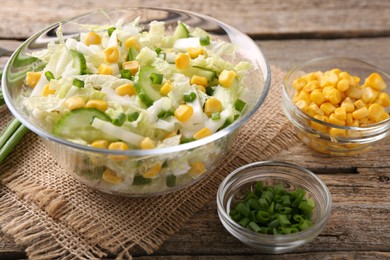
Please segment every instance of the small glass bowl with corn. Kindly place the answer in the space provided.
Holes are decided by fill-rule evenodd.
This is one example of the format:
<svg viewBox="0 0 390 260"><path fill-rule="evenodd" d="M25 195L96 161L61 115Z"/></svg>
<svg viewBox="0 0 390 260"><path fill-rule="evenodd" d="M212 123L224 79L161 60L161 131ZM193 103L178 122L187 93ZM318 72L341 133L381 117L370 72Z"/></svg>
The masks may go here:
<svg viewBox="0 0 390 260"><path fill-rule="evenodd" d="M290 70L284 79L283 96L283 111L292 124L299 139L308 146L322 153L333 155L348 156L371 150L373 144L385 138L390 132L390 122L389 118L390 104L389 90L390 76L375 66L357 59L338 57L324 57L311 60Z"/></svg>

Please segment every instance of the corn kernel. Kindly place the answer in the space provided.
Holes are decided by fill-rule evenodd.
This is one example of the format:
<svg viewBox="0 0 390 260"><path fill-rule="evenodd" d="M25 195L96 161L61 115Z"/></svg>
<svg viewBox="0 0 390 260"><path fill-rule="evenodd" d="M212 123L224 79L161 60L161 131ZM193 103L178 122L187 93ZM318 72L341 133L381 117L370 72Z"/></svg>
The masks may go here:
<svg viewBox="0 0 390 260"><path fill-rule="evenodd" d="M335 109L334 114L335 117L340 120L346 120L346 112L345 108L341 107L339 107Z"/></svg>
<svg viewBox="0 0 390 260"><path fill-rule="evenodd" d="M175 61L176 68L178 68L179 70L183 70L189 67L190 63L190 58L188 54L183 53L180 53L176 56Z"/></svg>
<svg viewBox="0 0 390 260"><path fill-rule="evenodd" d="M100 35L96 34L98 33L93 32L89 32L89 34L88 32L84 39L84 44L88 45L87 46L95 44L99 44L101 43L101 39Z"/></svg>
<svg viewBox="0 0 390 260"><path fill-rule="evenodd" d="M327 115L331 115L329 114L333 113L336 108L332 103L326 102L324 103L320 106L320 109Z"/></svg>
<svg viewBox="0 0 390 260"><path fill-rule="evenodd" d="M110 169L106 169L103 173L102 175L102 179L106 182L113 184L118 184L124 181L122 177L117 175L117 173Z"/></svg>
<svg viewBox="0 0 390 260"><path fill-rule="evenodd" d="M360 126L367 125L369 121L368 117L364 117L360 119L359 120L359 124Z"/></svg>
<svg viewBox="0 0 390 260"><path fill-rule="evenodd" d="M296 90L296 91L300 91L307 83L308 82L304 79L302 78L298 78L294 80L292 84L293 86Z"/></svg>
<svg viewBox="0 0 390 260"><path fill-rule="evenodd" d="M321 132L326 132L327 128L328 127L324 125L313 121L311 121L311 127ZM323 117L319 115L316 115L313 117L319 120L322 121Z"/></svg>
<svg viewBox="0 0 390 260"><path fill-rule="evenodd" d="M41 72L27 72L26 75L26 84L33 88L35 87L39 80L41 76Z"/></svg>
<svg viewBox="0 0 390 260"><path fill-rule="evenodd" d="M390 106L390 99L389 95L385 92L383 92L379 94L376 101L377 103L385 107Z"/></svg>
<svg viewBox="0 0 390 260"><path fill-rule="evenodd" d="M145 172L142 176L145 178L153 178L157 177L161 170L161 164L156 164L153 166Z"/></svg>
<svg viewBox="0 0 390 260"><path fill-rule="evenodd" d="M64 104L68 109L72 110L85 107L85 101L82 97L76 96L75 96L67 99Z"/></svg>
<svg viewBox="0 0 390 260"><path fill-rule="evenodd" d="M338 125L344 126L346 124L345 120L341 120L336 117L334 113L332 113L329 117L329 123L333 124Z"/></svg>
<svg viewBox="0 0 390 260"><path fill-rule="evenodd" d="M354 120L352 114L353 113L346 113L346 119L345 120L347 125L351 125L352 124Z"/></svg>
<svg viewBox="0 0 390 260"><path fill-rule="evenodd" d="M315 104L320 105L324 102L325 102L325 98L321 90L316 89L314 90L310 93L310 96L311 102L312 100Z"/></svg>
<svg viewBox="0 0 390 260"><path fill-rule="evenodd" d="M368 117L369 119L375 121L373 122L378 122L381 120L379 120L382 114L385 113L384 107L376 103L372 104L371 104L368 109L369 113Z"/></svg>
<svg viewBox="0 0 390 260"><path fill-rule="evenodd" d="M193 59L197 58L199 55L203 55L204 54L204 50L202 48L196 47L191 47L187 48L187 51L190 57Z"/></svg>
<svg viewBox="0 0 390 260"><path fill-rule="evenodd" d="M227 88L231 86L236 76L236 73L234 71L224 70L223 70L219 76L219 81L220 85Z"/></svg>
<svg viewBox="0 0 390 260"><path fill-rule="evenodd" d="M360 81L360 78L356 76L352 76L351 84L354 86L355 86L359 85Z"/></svg>
<svg viewBox="0 0 390 260"><path fill-rule="evenodd" d="M325 74L320 83L320 84L322 87L327 85L335 87L337 84L338 80L338 76L334 73L325 73Z"/></svg>
<svg viewBox="0 0 390 260"><path fill-rule="evenodd" d="M170 81L168 80L167 80L160 89L160 94L164 96L167 96L170 91L171 91L173 87Z"/></svg>
<svg viewBox="0 0 390 260"><path fill-rule="evenodd" d="M117 87L115 90L116 94L120 95L118 96L123 96L127 95L131 96L135 94L136 92L134 87L132 83L127 83Z"/></svg>
<svg viewBox="0 0 390 260"><path fill-rule="evenodd" d="M112 75L113 74L113 70L112 67L106 64L101 64L98 68L98 74L108 75Z"/></svg>
<svg viewBox="0 0 390 260"><path fill-rule="evenodd" d="M301 110L304 112L306 112L308 109L308 105L306 101L304 100L297 100L299 101L295 102L296 106Z"/></svg>
<svg viewBox="0 0 390 260"><path fill-rule="evenodd" d="M360 98L359 100L355 101L354 104L355 108L359 109L367 106L366 105Z"/></svg>
<svg viewBox="0 0 390 260"><path fill-rule="evenodd" d="M370 103L374 102L374 101L377 97L379 95L379 91L375 90L374 90L370 87L367 86L362 88L362 100L366 103Z"/></svg>
<svg viewBox="0 0 390 260"><path fill-rule="evenodd" d="M209 128L205 127L206 128L203 128L197 132L193 135L193 138L198 140L199 139L212 135L213 133Z"/></svg>
<svg viewBox="0 0 390 260"><path fill-rule="evenodd" d="M222 110L222 103L216 98L212 97L208 99L207 99L205 103L205 106L204 111L209 117L215 112L221 112Z"/></svg>
<svg viewBox="0 0 390 260"><path fill-rule="evenodd" d="M43 89L42 92L42 96L46 96L44 97L55 94L56 91L52 89L50 89L50 84L46 84Z"/></svg>
<svg viewBox="0 0 390 260"><path fill-rule="evenodd" d="M111 150L128 150L128 145L126 143L119 141L117 142L113 142L109 144L108 149ZM123 155L110 155L109 158L113 159L111 160L116 160L118 161L127 159L127 156Z"/></svg>
<svg viewBox="0 0 390 260"><path fill-rule="evenodd" d="M351 79L351 75L347 72L343 72L345 71L341 72L338 74L339 80L344 79L346 79L349 83Z"/></svg>
<svg viewBox="0 0 390 260"><path fill-rule="evenodd" d="M383 112L385 113L382 113L378 119L378 122L380 122L389 118L390 118L390 116L387 112Z"/></svg>
<svg viewBox="0 0 390 260"><path fill-rule="evenodd" d="M328 98L328 99L332 104L337 105L342 101L342 98L340 90L339 90L335 88L331 89L328 93L329 94L327 98Z"/></svg>
<svg viewBox="0 0 390 260"><path fill-rule="evenodd" d="M122 63L122 68L125 69L129 70L132 76L133 76L138 72L140 65L138 61L134 60L133 61L129 61Z"/></svg>
<svg viewBox="0 0 390 260"><path fill-rule="evenodd" d="M207 86L208 82L207 78L205 77L194 75L191 78L191 79L190 83L193 84L201 85L203 86Z"/></svg>
<svg viewBox="0 0 390 260"><path fill-rule="evenodd" d="M310 94L309 94L305 91L301 90L303 91L300 91L298 95L297 94L296 98L293 98L294 103L295 102L299 100L303 100L308 104L312 103L311 102L311 99Z"/></svg>
<svg viewBox="0 0 390 260"><path fill-rule="evenodd" d="M177 132L175 131L171 131L173 132L169 132L169 133L165 135L164 139L170 138L176 136L177 134Z"/></svg>
<svg viewBox="0 0 390 260"><path fill-rule="evenodd" d="M347 131L344 129L334 128L330 128L329 133L330 135L335 137L337 136L342 137L346 137L347 135Z"/></svg>
<svg viewBox="0 0 390 260"><path fill-rule="evenodd" d="M344 92L345 91L349 88L349 80L345 79L341 79L337 84L337 89Z"/></svg>
<svg viewBox="0 0 390 260"><path fill-rule="evenodd" d="M176 118L177 119L181 122L185 122L185 121L189 120L193 113L193 109L192 106L191 106L184 104L185 105L181 105L175 110L174 114Z"/></svg>
<svg viewBox="0 0 390 260"><path fill-rule="evenodd" d="M114 46L112 46L107 48L102 52L104 52L105 60L108 63L113 63L117 62L119 57L119 53L118 49Z"/></svg>
<svg viewBox="0 0 390 260"><path fill-rule="evenodd" d="M206 88L204 86L200 85L196 85L195 89L196 88L199 92L200 91L204 93L206 93Z"/></svg>
<svg viewBox="0 0 390 260"><path fill-rule="evenodd" d="M143 139L140 144L141 149L145 150L149 149L153 149L155 148L155 144L153 140L151 138L147 137Z"/></svg>
<svg viewBox="0 0 390 260"><path fill-rule="evenodd" d="M351 85L346 91L346 95L351 98L358 99L360 99L362 96L362 89L358 87L354 86Z"/></svg>
<svg viewBox="0 0 390 260"><path fill-rule="evenodd" d="M344 108L347 113L353 112L355 109L355 107L353 103L351 102L349 102L345 100L341 103L340 107Z"/></svg>
<svg viewBox="0 0 390 260"><path fill-rule="evenodd" d="M201 175L206 172L205 164L199 161L195 161L197 162L192 162L190 163L191 169L189 170L189 174L194 177L200 176Z"/></svg>
<svg viewBox="0 0 390 260"><path fill-rule="evenodd" d="M376 73L371 73L366 79L364 85L369 86L377 90L383 90L386 88L386 84L380 74Z"/></svg>
<svg viewBox="0 0 390 260"><path fill-rule="evenodd" d="M128 50L132 47L133 47L138 51L140 51L141 47L142 47L140 43L136 37L134 36L131 37L125 40L124 45L125 49Z"/></svg>
<svg viewBox="0 0 390 260"><path fill-rule="evenodd" d="M360 120L366 117L368 117L369 113L368 109L365 107L363 107L358 109L353 112L352 113L353 118L356 119Z"/></svg>
<svg viewBox="0 0 390 260"><path fill-rule="evenodd" d="M109 145L108 141L106 140L95 140L95 141L91 143L91 146L95 148L107 149Z"/></svg>
<svg viewBox="0 0 390 260"><path fill-rule="evenodd" d="M307 108L306 112L307 114L313 117L316 115L323 116L324 114L324 113L316 104L312 104Z"/></svg>
<svg viewBox="0 0 390 260"><path fill-rule="evenodd" d="M303 87L303 90L309 93L316 89L320 88L320 85L318 81L316 80L309 82Z"/></svg>
<svg viewBox="0 0 390 260"><path fill-rule="evenodd" d="M91 100L90 100L86 103L85 107L90 108L95 108L100 110L104 112L105 111L108 109L108 105L105 101L101 100L93 99Z"/></svg>

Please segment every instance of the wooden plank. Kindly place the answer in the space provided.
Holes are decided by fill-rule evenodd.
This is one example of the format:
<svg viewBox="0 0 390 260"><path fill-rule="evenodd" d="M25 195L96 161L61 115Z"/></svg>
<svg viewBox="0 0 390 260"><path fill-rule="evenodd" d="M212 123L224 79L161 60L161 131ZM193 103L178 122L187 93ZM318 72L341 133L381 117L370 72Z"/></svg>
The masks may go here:
<svg viewBox="0 0 390 260"><path fill-rule="evenodd" d="M236 27L242 31L258 38L290 38L299 37L322 38L377 36L385 36L390 35L390 16L386 15L390 10L390 2L379 0L351 0L337 1L303 0L286 1L282 0L269 1L265 0L242 0L238 2L234 0L220 1L199 0L195 2L191 1L169 0L164 1L158 0L149 0L146 5L185 9L212 16ZM48 25L57 21L100 8L125 6L124 2L120 0L107 1L103 0L78 0L77 7L73 1L60 1L42 0L26 1L2 0L2 7L0 11L1 22L0 27L0 38L7 39L13 38L17 39L26 38L35 32ZM145 5L143 0L133 0L131 5Z"/></svg>

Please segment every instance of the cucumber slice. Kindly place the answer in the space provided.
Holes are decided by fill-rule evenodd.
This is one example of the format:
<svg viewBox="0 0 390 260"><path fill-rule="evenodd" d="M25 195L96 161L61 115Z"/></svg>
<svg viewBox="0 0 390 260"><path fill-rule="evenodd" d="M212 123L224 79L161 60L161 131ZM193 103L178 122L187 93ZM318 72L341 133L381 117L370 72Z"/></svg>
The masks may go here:
<svg viewBox="0 0 390 260"><path fill-rule="evenodd" d="M208 69L195 66L189 68L183 73L186 74L188 76L196 75L200 76L205 77L207 78L208 82L211 82L215 80L216 78L216 72Z"/></svg>
<svg viewBox="0 0 390 260"><path fill-rule="evenodd" d="M81 53L75 50L70 50L70 51L74 58L74 66L78 71L80 75L84 75L89 74L87 67L85 56Z"/></svg>
<svg viewBox="0 0 390 260"><path fill-rule="evenodd" d="M138 74L138 78L134 86L137 94L138 96L145 105L149 107L149 106L153 105L154 101L155 101L161 98L161 95L159 89L160 86L158 84L158 89L152 82L150 77L152 73L159 73L151 66L141 66L141 67Z"/></svg>
<svg viewBox="0 0 390 260"><path fill-rule="evenodd" d="M107 139L112 140L114 139L101 131L91 126L91 123L95 117L105 121L111 121L111 118L103 112L95 108L79 108L71 111L62 116L53 128L52 133L57 136L67 139L73 139L80 138L88 142L91 142L98 139Z"/></svg>
<svg viewBox="0 0 390 260"><path fill-rule="evenodd" d="M175 30L173 35L173 39L174 41L178 39L184 38L188 38L190 35L190 34L185 24L180 21L179 20L178 25Z"/></svg>

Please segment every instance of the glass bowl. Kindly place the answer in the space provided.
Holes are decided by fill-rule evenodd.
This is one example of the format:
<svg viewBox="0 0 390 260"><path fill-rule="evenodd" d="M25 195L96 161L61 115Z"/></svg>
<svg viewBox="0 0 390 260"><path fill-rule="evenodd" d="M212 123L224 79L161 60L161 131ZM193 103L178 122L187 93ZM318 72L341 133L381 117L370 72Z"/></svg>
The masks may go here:
<svg viewBox="0 0 390 260"><path fill-rule="evenodd" d="M251 117L257 111L264 101L270 86L270 69L265 57L255 43L246 35L225 23L204 15L176 9L145 7L131 7L129 8L99 10L51 25L32 36L21 45L14 53L5 67L2 85L4 97L7 105L16 118L32 131L39 135L60 165L68 172L83 183L95 189L108 193L127 196L147 196L163 194L184 188L198 181L213 169L224 156L232 143L239 127ZM41 64L28 54L46 48L48 43L60 40L56 33L59 28L64 39L71 38L78 38L81 32L87 32L90 25L110 25L121 19L124 23L132 21L139 17L140 25L146 27L152 21L164 21L167 32L173 32L180 20L192 28L199 27L208 32L212 37L232 43L236 46L241 59L251 62L253 66L253 70L245 83L250 93L246 107L240 117L229 126L207 137L191 142L174 146L147 150L111 150L82 145L59 138L53 135L41 125L31 119L31 112L22 107L20 100L27 90L22 86L27 71L38 68ZM157 162L162 166L158 176L145 182L143 178L136 178ZM116 174L122 177L123 182L116 184L105 182L102 178L102 172L109 168L116 171ZM189 169L189 165L194 162L202 164L202 174L193 174ZM171 174L179 169L183 169L177 175ZM115 158L125 159L119 161Z"/></svg>
<svg viewBox="0 0 390 260"><path fill-rule="evenodd" d="M266 161L262 162L257 162L245 165L237 169L228 175L220 185L217 194L217 208L219 217L226 230L246 245L259 249L264 252L276 254L288 252L314 239L324 228L330 216L331 208L331 195L326 185L314 174L310 171L302 167L290 163L277 161ZM284 235L274 235L257 233L247 229L238 224L229 216L229 212L234 208L238 201L242 201L246 193L254 189L254 184L259 181L263 181L265 185L273 185L282 184L286 190L294 190L300 187L306 190L307 197L313 199L316 205L313 212L313 225L307 229L295 233Z"/></svg>
<svg viewBox="0 0 390 260"><path fill-rule="evenodd" d="M339 156L348 156L357 154L371 150L373 144L388 136L390 132L390 120L388 119L375 123L357 126L347 125L343 126L330 123L319 120L311 116L304 112L293 102L293 98L296 91L293 85L294 80L308 73L320 71L324 72L337 68L350 74L360 78L359 87L370 74L375 72L380 74L387 86L390 86L390 76L379 68L360 60L356 59L341 57L324 57L311 60L304 63L291 69L286 76L284 82L282 101L283 110L285 114L294 127L294 129L299 139L308 146L322 153ZM390 94L390 89L389 87L381 91ZM389 112L390 107L386 107L384 111ZM341 133L336 135L330 133L331 129L335 133ZM368 108L370 103L365 104Z"/></svg>

